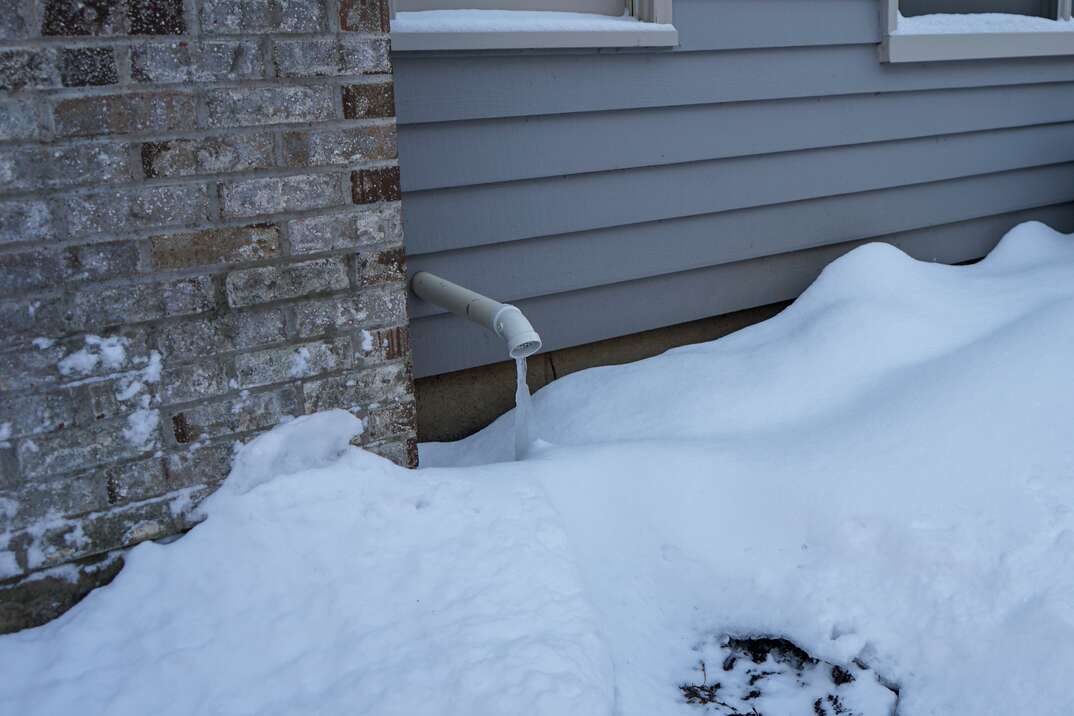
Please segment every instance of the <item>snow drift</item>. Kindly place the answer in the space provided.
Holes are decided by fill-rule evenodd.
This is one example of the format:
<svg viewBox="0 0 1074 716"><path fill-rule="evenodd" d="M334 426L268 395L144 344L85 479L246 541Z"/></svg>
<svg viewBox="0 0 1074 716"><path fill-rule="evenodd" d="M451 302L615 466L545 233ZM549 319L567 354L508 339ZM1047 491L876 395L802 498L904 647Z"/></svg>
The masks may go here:
<svg viewBox="0 0 1074 716"><path fill-rule="evenodd" d="M206 521L173 545L139 545L116 581L49 626L0 638L0 713L103 713L619 714L699 714L701 707L685 703L679 685L697 679L698 658L721 636L780 635L833 664L863 664L900 688L900 715L1068 714L1074 712L1069 676L1074 670L1074 383L1074 240L1037 223L1013 229L985 261L964 268L924 264L882 244L863 247L834 262L794 305L772 320L711 343L678 349L647 361L573 374L536 393L533 408L539 442L524 463L495 463L512 452L510 415L460 444L423 446L423 471L405 471L342 443L361 426L343 411L313 416L246 446L226 489L206 501ZM881 696L856 705L864 713L885 714L891 704Z"/></svg>

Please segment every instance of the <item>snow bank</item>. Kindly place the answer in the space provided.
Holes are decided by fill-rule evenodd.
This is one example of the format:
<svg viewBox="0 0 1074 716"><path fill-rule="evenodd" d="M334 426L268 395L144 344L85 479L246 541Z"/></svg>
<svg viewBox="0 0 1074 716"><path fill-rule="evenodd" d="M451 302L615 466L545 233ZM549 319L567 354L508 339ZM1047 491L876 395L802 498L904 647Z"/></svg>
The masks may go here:
<svg viewBox="0 0 1074 716"><path fill-rule="evenodd" d="M1057 20L1034 16L998 13L958 13L952 14L938 13L925 15L906 17L899 14L896 31L892 34L905 35L939 34L999 33L1006 32L1068 32L1074 30L1074 22Z"/></svg>
<svg viewBox="0 0 1074 716"><path fill-rule="evenodd" d="M630 16L611 16L599 14L574 12L457 9L428 11L398 12L391 22L392 30L398 32L596 32L638 31L640 21ZM644 30L675 29L671 25L644 23Z"/></svg>
<svg viewBox="0 0 1074 716"><path fill-rule="evenodd" d="M467 475L420 475L345 445L362 425L346 412L334 411L292 421L242 449L226 486L203 504L207 519L183 538L167 546L145 543L131 550L120 576L58 620L40 628L0 638L0 713L9 714L420 714L565 714L608 714L614 682L609 659L554 512L531 475L491 475L478 469Z"/></svg>
<svg viewBox="0 0 1074 716"><path fill-rule="evenodd" d="M1069 675L1074 667L1074 383L1074 240L1034 223L1013 230L983 263L961 268L920 263L885 245L864 246L832 264L798 302L775 318L716 342L682 348L636 364L590 370L560 379L533 396L538 441L525 462L494 462L512 453L512 415L460 444L423 446L424 471L408 472L347 445L360 424L340 411L293 421L244 448L225 487L203 505L208 519L175 544L137 546L119 577L52 625L0 639L0 713L254 713L686 715L703 712L685 701L681 685L699 683L699 659L719 660L714 646L729 636L778 635L865 679L858 661L900 688L901 716L1074 713ZM871 716L887 712L884 694L866 689L844 695Z"/></svg>

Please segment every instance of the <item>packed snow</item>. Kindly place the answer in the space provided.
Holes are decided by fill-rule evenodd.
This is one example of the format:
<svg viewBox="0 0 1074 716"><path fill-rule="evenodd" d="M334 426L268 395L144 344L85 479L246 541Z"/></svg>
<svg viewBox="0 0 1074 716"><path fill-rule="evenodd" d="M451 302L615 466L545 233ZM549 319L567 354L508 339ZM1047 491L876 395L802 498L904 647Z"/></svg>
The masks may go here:
<svg viewBox="0 0 1074 716"><path fill-rule="evenodd" d="M650 31L675 30L671 24L642 23L629 15L615 16L577 12L455 9L443 10L398 12L391 22L392 32L603 32L636 31L640 28Z"/></svg>
<svg viewBox="0 0 1074 716"><path fill-rule="evenodd" d="M225 485L201 506L207 519L179 541L135 547L117 579L47 626L0 638L0 713L217 714L658 715L726 713L697 698L751 700L740 688L761 670L794 672L803 693L833 696L851 713L887 716L897 687L899 715L1074 714L1074 419L1074 239L1032 222L1015 228L983 262L961 268L917 262L888 245L866 245L832 263L803 296L779 316L722 339L627 365L589 370L559 379L532 396L533 441L523 461L514 461L514 414L461 443L422 446L423 470L409 472L347 444L362 422L342 410L298 418L244 446ZM789 640L816 660L794 666L767 656L753 662L728 660L726 650L750 636ZM762 714L800 713L794 694L770 692Z"/></svg>
<svg viewBox="0 0 1074 716"><path fill-rule="evenodd" d="M917 16L898 16L895 34L904 35L947 34L1003 33L1010 32L1065 32L1074 31L1074 22L1027 15L998 13L939 13Z"/></svg>

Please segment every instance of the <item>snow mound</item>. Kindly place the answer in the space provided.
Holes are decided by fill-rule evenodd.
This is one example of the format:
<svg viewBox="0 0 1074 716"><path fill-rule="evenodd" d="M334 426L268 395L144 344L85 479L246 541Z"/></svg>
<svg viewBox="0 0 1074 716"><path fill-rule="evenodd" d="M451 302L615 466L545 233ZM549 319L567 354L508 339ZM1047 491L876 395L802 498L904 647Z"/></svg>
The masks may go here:
<svg viewBox="0 0 1074 716"><path fill-rule="evenodd" d="M346 411L337 409L293 419L258 437L242 447L235 457L231 473L223 486L229 492L245 493L257 486L275 478L327 466L337 461L350 445L352 439L360 435L364 429L363 421Z"/></svg>
<svg viewBox="0 0 1074 716"><path fill-rule="evenodd" d="M609 658L556 516L531 475L419 475L347 445L361 423L340 410L291 421L243 448L227 486L203 504L208 519L171 545L145 543L132 550L120 575L61 618L42 627L0 638L0 714L87 714L489 714L608 714L614 682Z"/></svg>
<svg viewBox="0 0 1074 716"><path fill-rule="evenodd" d="M717 638L788 640L817 660L787 668L769 659L730 666L718 696L755 701L743 687L762 670L782 670L801 682L798 693L767 692L765 716L795 713L806 696L828 711L874 716L888 716L891 696L876 680L897 687L899 716L1067 715L1074 708L1074 419L1074 239L1032 222L1011 231L985 261L956 268L918 262L885 245L864 246L830 265L795 304L775 318L712 343L686 347L630 365L589 370L558 380L533 396L537 441L524 462L498 462L513 454L512 414L460 444L421 446L425 469L412 473L347 445L360 424L344 412L295 419L243 449L225 488L203 505L208 519L174 544L137 546L118 578L51 625L0 638L0 713L217 714L424 714L474 716L513 714L656 716L720 713L689 696L718 692L698 662L727 659Z"/></svg>

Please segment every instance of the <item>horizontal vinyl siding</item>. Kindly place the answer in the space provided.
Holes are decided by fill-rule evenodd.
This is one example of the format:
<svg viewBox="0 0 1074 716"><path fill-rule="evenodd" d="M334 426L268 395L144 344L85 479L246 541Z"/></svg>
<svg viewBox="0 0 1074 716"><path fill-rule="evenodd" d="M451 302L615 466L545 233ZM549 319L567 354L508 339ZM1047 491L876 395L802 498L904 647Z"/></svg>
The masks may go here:
<svg viewBox="0 0 1074 716"><path fill-rule="evenodd" d="M945 63L891 67L877 62L879 5L875 0L676 0L676 21L684 41L676 51L395 55L400 151L410 271L429 270L524 308L551 350L794 297L836 255L865 240L888 240L924 259L958 261L982 255L1013 222L1038 217L1071 231L1074 223L1074 58ZM424 376L504 359L500 342L418 300L411 305L415 373Z"/></svg>

